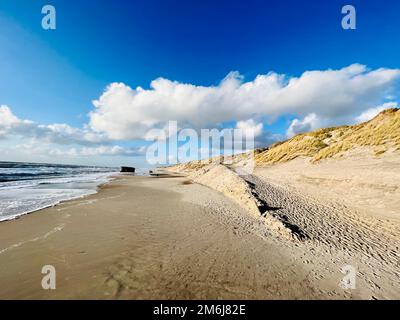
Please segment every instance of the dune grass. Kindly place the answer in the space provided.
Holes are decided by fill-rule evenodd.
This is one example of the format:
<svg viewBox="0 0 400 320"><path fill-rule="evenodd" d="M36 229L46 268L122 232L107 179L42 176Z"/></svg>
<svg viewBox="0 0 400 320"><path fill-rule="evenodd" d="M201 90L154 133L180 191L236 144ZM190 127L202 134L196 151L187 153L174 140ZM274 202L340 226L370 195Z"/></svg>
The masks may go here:
<svg viewBox="0 0 400 320"><path fill-rule="evenodd" d="M373 119L367 122L352 126L345 126L330 128L325 128L308 133L300 134L286 141L274 144L269 149L257 154L255 158L257 165L263 165L286 162L302 156L306 157L310 157L312 162L316 162L324 159L331 158L358 147L372 147L375 155L380 155L386 152L390 147L394 147L400 150L400 109L389 109L382 112Z"/></svg>

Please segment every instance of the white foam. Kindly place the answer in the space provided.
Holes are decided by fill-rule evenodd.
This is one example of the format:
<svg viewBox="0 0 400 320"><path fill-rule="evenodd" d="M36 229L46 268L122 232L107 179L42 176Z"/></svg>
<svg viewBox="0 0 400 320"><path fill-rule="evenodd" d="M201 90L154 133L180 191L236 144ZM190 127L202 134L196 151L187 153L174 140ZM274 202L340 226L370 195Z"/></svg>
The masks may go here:
<svg viewBox="0 0 400 320"><path fill-rule="evenodd" d="M90 174L72 177L59 178L30 181L13 181L14 184L0 187L0 221L11 220L28 213L56 205L63 201L80 198L97 192L97 186L110 180L111 176L116 173L98 173L96 174Z"/></svg>
<svg viewBox="0 0 400 320"><path fill-rule="evenodd" d="M43 235L29 240L16 243L10 246L0 250L0 254L4 254L3 253L8 251L22 246L27 243L34 242L39 240L48 238L48 237L57 232L62 231L65 226L65 224L61 224Z"/></svg>
<svg viewBox="0 0 400 320"><path fill-rule="evenodd" d="M110 175L110 173L93 173L91 174L87 174L75 176L61 177L44 179L26 180L21 180L4 182L0 182L0 190L8 189L12 189L25 188L33 187L45 184L63 184L75 182L79 183L80 182L90 183L93 182L97 182L100 184L104 182L107 182Z"/></svg>

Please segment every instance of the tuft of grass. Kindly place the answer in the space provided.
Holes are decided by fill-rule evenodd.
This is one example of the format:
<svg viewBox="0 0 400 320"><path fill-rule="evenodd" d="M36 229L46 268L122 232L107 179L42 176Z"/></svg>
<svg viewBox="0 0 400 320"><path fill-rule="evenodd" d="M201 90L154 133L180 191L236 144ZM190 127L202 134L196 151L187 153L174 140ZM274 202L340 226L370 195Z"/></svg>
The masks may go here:
<svg viewBox="0 0 400 320"><path fill-rule="evenodd" d="M311 157L321 150L327 147L329 145L324 140L332 138L332 133L330 128L318 130L314 132L298 135L284 142L276 144L270 147L270 149L256 155L255 158L257 164L270 164L289 161L301 156Z"/></svg>
<svg viewBox="0 0 400 320"><path fill-rule="evenodd" d="M375 156L378 156L386 152L386 149L377 149L379 150L375 149L374 152Z"/></svg>

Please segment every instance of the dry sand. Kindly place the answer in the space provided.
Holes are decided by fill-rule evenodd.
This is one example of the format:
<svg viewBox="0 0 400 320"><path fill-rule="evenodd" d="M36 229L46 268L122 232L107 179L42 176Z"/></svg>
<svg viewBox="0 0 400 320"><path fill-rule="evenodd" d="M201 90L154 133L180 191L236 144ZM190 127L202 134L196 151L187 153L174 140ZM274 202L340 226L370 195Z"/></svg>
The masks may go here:
<svg viewBox="0 0 400 320"><path fill-rule="evenodd" d="M256 169L256 174L282 185L291 186L304 193L332 201L343 202L364 214L378 218L391 220L400 223L400 153L387 153L378 157L371 156L366 149L358 149L342 158L325 160L315 164L310 163L309 158L299 158L289 162Z"/></svg>
<svg viewBox="0 0 400 320"><path fill-rule="evenodd" d="M341 246L333 246L315 240L319 237L312 232L321 228L302 226L309 239L287 239L266 226L264 218L253 215L233 197L225 197L223 193L180 177L129 177L125 176L103 187L98 194L69 202L25 216L17 220L0 223L0 298L39 299L211 299L307 299L400 298L397 269L393 262L382 264L374 257L363 257L361 248L347 251ZM247 183L256 182L251 189L261 199L276 195L274 205L288 197L294 208L286 207L290 219L311 208L330 217L331 212L326 206L285 190L255 176L249 176ZM356 265L358 272L356 290L344 290L338 285L343 276L339 269L347 264ZM41 289L42 265L54 265L57 272L57 289L49 291ZM282 212L277 212L276 218L280 221ZM322 228L328 227L322 222Z"/></svg>
<svg viewBox="0 0 400 320"><path fill-rule="evenodd" d="M334 270L342 265L350 265L357 269L357 287L361 289L361 298L400 298L400 288L398 281L400 274L400 238L399 205L400 197L399 154L387 154L383 157L368 157L364 154L351 154L346 158L325 160L318 164L312 164L305 158L263 168L257 168L253 174L240 176L228 167L218 164L205 165L194 168L190 166L177 166L169 169L184 173L195 182L200 183L221 192L245 209L248 215L255 216L257 210L259 217L274 238L278 238L282 246L286 243L291 248L298 246L295 255L303 250L313 253L305 260L312 264L317 274L323 274L322 270Z"/></svg>

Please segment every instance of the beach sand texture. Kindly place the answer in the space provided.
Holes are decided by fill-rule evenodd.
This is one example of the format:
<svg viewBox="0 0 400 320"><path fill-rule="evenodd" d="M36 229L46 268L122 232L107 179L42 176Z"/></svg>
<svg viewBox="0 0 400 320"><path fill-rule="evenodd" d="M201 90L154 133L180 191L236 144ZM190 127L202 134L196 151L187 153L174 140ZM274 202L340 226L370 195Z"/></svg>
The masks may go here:
<svg viewBox="0 0 400 320"><path fill-rule="evenodd" d="M356 253L347 253L339 248L324 247L311 241L290 240L277 236L265 227L263 220L255 217L223 194L205 186L191 183L185 178L122 177L103 187L98 194L72 201L25 216L17 220L0 224L1 247L0 252L0 297L26 299L116 299L338 299L361 298L391 298L399 294L389 282L394 278L379 271L373 281L369 277L370 265L362 265ZM344 275L339 271L344 263L358 264L361 276L356 290L344 290L338 285ZM54 265L57 272L57 289L48 291L41 288L41 269L43 265Z"/></svg>
<svg viewBox="0 0 400 320"><path fill-rule="evenodd" d="M5 299L17 298L22 299L50 298L61 299L165 298L179 299L208 298L306 298L328 297L328 293L338 288L328 280L324 286L325 292L321 292L306 267L299 261L279 250L276 243L260 240L253 221L241 212L240 208L216 192L199 185L182 184L185 180L181 178L168 178L124 177L104 187L98 194L69 202L18 219L0 224L0 298ZM48 291L41 289L42 265L54 265L57 272L57 289ZM193 201L193 194L200 195ZM219 210L224 210L225 214L220 214Z"/></svg>

